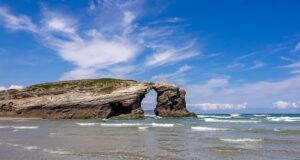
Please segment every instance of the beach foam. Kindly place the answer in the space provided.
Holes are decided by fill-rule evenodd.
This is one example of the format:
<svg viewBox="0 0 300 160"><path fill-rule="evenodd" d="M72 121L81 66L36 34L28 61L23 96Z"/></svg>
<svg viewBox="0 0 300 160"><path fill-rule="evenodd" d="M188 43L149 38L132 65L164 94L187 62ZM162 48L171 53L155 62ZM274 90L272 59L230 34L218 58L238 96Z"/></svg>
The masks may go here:
<svg viewBox="0 0 300 160"><path fill-rule="evenodd" d="M221 139L223 138L219 139L226 142L235 143L240 143L255 142L260 142L263 140L261 139L253 139L249 138L235 139Z"/></svg>
<svg viewBox="0 0 300 160"><path fill-rule="evenodd" d="M19 130L17 129L37 129L40 127L38 126L12 126L11 128Z"/></svg>
<svg viewBox="0 0 300 160"><path fill-rule="evenodd" d="M43 149L43 152L48 153L55 154L59 154L63 155L72 154L71 152L61 150L57 150Z"/></svg>
<svg viewBox="0 0 300 160"><path fill-rule="evenodd" d="M138 126L138 129L144 131L148 129L150 127L144 127L140 126L139 128Z"/></svg>
<svg viewBox="0 0 300 160"><path fill-rule="evenodd" d="M151 126L154 127L174 127L174 124L168 123L152 123Z"/></svg>
<svg viewBox="0 0 300 160"><path fill-rule="evenodd" d="M99 125L107 127L130 127L141 126L144 124L138 123L102 123Z"/></svg>
<svg viewBox="0 0 300 160"><path fill-rule="evenodd" d="M100 124L98 123L76 123L77 125L84 126L94 126Z"/></svg>
<svg viewBox="0 0 300 160"><path fill-rule="evenodd" d="M0 126L0 129L7 128L11 128L8 126Z"/></svg>
<svg viewBox="0 0 300 160"><path fill-rule="evenodd" d="M197 131L223 131L228 130L230 129L222 128L218 128L206 127L196 126L192 126L191 129Z"/></svg>
<svg viewBox="0 0 300 160"><path fill-rule="evenodd" d="M35 146L24 146L23 148L27 150L36 150L41 149L39 147Z"/></svg>
<svg viewBox="0 0 300 160"><path fill-rule="evenodd" d="M205 118L204 121L207 122L219 122L223 123L221 122L228 123L258 123L262 121L248 120L225 120L210 118Z"/></svg>

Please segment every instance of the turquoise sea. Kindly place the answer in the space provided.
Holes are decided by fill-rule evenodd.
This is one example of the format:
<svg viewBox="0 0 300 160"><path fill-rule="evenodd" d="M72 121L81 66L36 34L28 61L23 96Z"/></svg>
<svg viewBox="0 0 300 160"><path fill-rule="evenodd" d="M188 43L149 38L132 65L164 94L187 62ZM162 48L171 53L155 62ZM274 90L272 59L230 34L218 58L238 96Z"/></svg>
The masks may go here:
<svg viewBox="0 0 300 160"><path fill-rule="evenodd" d="M199 113L198 118L163 118L147 113L145 119L127 120L108 119L90 120L0 120L0 160L95 160L101 159L116 160L123 159L127 160L168 159L175 159L226 160L296 160L300 160L300 114L213 114L207 115Z"/></svg>

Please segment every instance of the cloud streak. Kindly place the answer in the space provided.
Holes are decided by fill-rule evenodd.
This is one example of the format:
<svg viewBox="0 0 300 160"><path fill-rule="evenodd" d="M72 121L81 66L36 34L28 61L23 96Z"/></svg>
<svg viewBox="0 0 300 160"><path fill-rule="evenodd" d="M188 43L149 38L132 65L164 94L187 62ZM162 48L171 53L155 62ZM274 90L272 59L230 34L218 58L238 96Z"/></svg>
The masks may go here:
<svg viewBox="0 0 300 160"><path fill-rule="evenodd" d="M13 15L8 8L1 6L0 7L0 22L4 27L9 29L12 30L23 30L27 31L36 32L37 30L37 26L34 24L33 24L31 20L28 16L24 15Z"/></svg>
<svg viewBox="0 0 300 160"><path fill-rule="evenodd" d="M152 76L152 79L156 81L171 81L171 78L174 82L174 79L177 79L183 76L184 76L185 73L193 67L190 67L189 65L185 65L181 67L176 71L172 73L160 74L161 75Z"/></svg>

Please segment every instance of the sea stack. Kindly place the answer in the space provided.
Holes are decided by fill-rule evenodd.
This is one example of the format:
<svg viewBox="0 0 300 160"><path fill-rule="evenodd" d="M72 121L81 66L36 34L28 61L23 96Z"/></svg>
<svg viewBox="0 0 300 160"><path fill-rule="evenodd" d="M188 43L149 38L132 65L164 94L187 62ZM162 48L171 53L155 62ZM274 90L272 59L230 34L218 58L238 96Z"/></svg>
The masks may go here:
<svg viewBox="0 0 300 160"><path fill-rule="evenodd" d="M106 78L94 79L63 81L33 85L19 90L13 89L0 91L0 116L21 117L33 117L49 119L77 119L100 118L141 118L144 116L144 112L141 107L141 103L146 94L153 88L157 93L157 104L155 108L155 114L162 117L193 117L196 115L190 112L186 109L185 96L185 90L173 84L161 83L144 83L131 80L125 80Z"/></svg>

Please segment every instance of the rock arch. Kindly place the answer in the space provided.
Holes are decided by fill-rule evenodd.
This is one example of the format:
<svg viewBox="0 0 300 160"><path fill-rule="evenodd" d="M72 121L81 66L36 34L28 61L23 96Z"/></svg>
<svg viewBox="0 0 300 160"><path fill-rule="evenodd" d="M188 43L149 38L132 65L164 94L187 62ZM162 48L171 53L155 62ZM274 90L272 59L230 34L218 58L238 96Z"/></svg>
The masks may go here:
<svg viewBox="0 0 300 160"><path fill-rule="evenodd" d="M38 117L50 119L64 119L109 118L140 118L144 117L144 112L141 107L141 103L145 96L150 90L154 90L157 94L157 104L154 110L157 116L166 117L193 117L197 115L188 111L186 107L185 96L185 90L173 84L161 83L151 84L153 83L139 83L134 81L118 80L113 80L113 84L111 79L108 84L103 82L98 79L94 80L89 80L67 81L43 84L38 86L30 86L20 90L12 90L0 91L0 116L33 117Z"/></svg>

